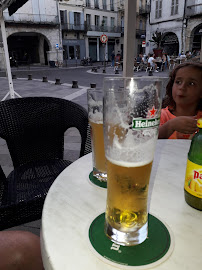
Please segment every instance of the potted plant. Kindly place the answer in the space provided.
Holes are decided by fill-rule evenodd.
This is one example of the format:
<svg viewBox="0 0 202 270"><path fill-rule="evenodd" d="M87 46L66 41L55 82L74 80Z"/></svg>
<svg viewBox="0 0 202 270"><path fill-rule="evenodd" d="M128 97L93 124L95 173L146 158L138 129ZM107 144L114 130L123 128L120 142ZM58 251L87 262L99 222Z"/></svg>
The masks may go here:
<svg viewBox="0 0 202 270"><path fill-rule="evenodd" d="M155 31L155 33L153 33L151 41L150 39L149 41L153 43L158 47L154 49L153 50L156 57L160 57L158 56L162 57L162 53L163 49L161 46L162 46L163 36L163 34L161 32Z"/></svg>

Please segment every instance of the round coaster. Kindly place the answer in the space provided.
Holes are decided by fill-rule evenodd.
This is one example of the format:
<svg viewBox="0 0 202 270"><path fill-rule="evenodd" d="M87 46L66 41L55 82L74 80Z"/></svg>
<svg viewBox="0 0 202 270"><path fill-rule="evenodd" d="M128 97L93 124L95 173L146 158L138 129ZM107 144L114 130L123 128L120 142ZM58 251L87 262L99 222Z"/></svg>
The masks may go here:
<svg viewBox="0 0 202 270"><path fill-rule="evenodd" d="M174 244L173 237L171 239L171 233L165 225L158 219L154 216L150 214L148 216L148 238L142 243L138 245L134 246L122 246L114 243L105 235L104 230L105 213L103 213L95 218L91 224L88 232L88 236L91 244L96 254L99 258L107 263L117 267L121 267L121 269L135 268L136 269L149 269L160 264L168 258L171 254L174 248Z"/></svg>
<svg viewBox="0 0 202 270"><path fill-rule="evenodd" d="M95 177L93 175L93 171L89 174L89 178L91 182L97 186L104 188L107 188L107 182L102 182Z"/></svg>

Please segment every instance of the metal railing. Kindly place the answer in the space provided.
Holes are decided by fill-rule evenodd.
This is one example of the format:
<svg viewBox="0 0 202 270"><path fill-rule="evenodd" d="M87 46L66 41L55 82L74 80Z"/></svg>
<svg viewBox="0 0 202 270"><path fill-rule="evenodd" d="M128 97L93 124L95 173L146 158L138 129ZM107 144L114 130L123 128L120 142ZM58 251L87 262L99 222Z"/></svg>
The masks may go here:
<svg viewBox="0 0 202 270"><path fill-rule="evenodd" d="M59 19L57 15L36 14L16 13L11 16L9 16L8 12L4 12L4 19L6 22L23 23L29 23L52 24L59 24Z"/></svg>
<svg viewBox="0 0 202 270"><path fill-rule="evenodd" d="M87 31L93 31L104 32L117 33L121 33L121 26L112 26L114 27L108 26L101 26L91 25L87 25L86 27Z"/></svg>
<svg viewBox="0 0 202 270"><path fill-rule="evenodd" d="M144 15L145 13L145 15L149 13L150 11L150 5L146 5L143 7L139 8L138 14L140 15Z"/></svg>
<svg viewBox="0 0 202 270"><path fill-rule="evenodd" d="M108 26L102 26L90 25L82 24L78 25L70 24L66 23L68 24L62 24L62 30L71 31L89 31L106 32L117 33L121 33L121 28L119 25L118 27L116 26L112 27Z"/></svg>

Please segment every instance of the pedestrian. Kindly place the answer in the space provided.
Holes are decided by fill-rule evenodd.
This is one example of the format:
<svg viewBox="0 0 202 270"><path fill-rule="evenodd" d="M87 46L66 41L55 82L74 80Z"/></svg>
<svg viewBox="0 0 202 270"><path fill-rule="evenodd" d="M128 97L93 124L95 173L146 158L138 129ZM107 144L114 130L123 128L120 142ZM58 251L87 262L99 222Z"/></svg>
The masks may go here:
<svg viewBox="0 0 202 270"><path fill-rule="evenodd" d="M111 56L111 66L114 67L115 59L115 55L114 51L112 51Z"/></svg>
<svg viewBox="0 0 202 270"><path fill-rule="evenodd" d="M158 72L157 67L157 65L153 56L153 54L149 54L149 57L148 62L153 69L154 67L155 72Z"/></svg>
<svg viewBox="0 0 202 270"><path fill-rule="evenodd" d="M166 98L164 99L163 106L164 107L161 111L160 125L159 130L159 139L191 139L193 135L197 130L197 119L202 117L202 63L187 62L177 66L172 72L170 76L170 79L166 88Z"/></svg>
<svg viewBox="0 0 202 270"><path fill-rule="evenodd" d="M20 231L0 231L0 270L44 270L41 255L40 246L40 242L39 237L30 232Z"/></svg>

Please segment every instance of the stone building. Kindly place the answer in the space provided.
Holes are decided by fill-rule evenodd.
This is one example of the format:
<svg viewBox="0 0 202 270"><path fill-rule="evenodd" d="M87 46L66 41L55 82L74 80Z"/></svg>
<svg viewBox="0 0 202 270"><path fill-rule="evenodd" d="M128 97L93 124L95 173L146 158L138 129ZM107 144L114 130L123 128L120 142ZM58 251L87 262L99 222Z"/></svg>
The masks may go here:
<svg viewBox="0 0 202 270"><path fill-rule="evenodd" d="M59 20L58 13L58 2L54 0L30 0L10 17L8 13L8 9L3 12L5 22L7 38L9 53L10 57L14 57L18 61L19 65L28 63L35 64L48 64L49 61L62 61L62 44ZM0 68L4 68L4 57L3 48L1 45L0 52ZM58 49L56 49L56 44L58 44Z"/></svg>
<svg viewBox="0 0 202 270"><path fill-rule="evenodd" d="M118 51L118 46L120 42L121 32L121 28L118 22L118 18L117 1L111 0L71 0L67 1L63 0L60 3L60 13L63 43L64 55L64 59L68 62L75 62L75 60L84 58L85 57L90 57L94 61L103 61L104 59L108 60L113 50ZM101 42L100 38L103 33L107 36L108 40L105 45Z"/></svg>
<svg viewBox="0 0 202 270"><path fill-rule="evenodd" d="M149 0L148 3L150 6L150 12L147 21L146 48L146 53L153 52L154 45L150 41L154 32L157 31L161 32L163 35L162 46L164 51L170 55L178 55L182 50L183 52L196 50L199 51L201 50L202 19L202 0Z"/></svg>

